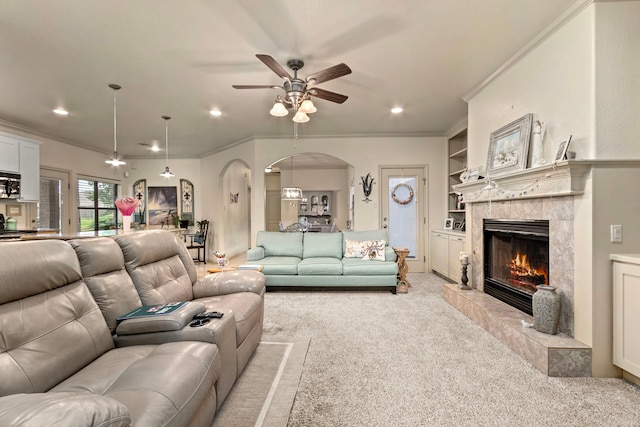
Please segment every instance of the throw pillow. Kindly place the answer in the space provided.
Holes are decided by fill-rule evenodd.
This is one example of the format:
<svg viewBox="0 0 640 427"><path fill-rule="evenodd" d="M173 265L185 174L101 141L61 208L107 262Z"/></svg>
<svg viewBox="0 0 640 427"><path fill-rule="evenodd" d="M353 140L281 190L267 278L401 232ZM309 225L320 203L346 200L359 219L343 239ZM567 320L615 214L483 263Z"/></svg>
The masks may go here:
<svg viewBox="0 0 640 427"><path fill-rule="evenodd" d="M385 261L385 248L386 240L377 240L375 241L369 241L363 242L364 246L363 250L364 252L362 259L365 260L374 260Z"/></svg>
<svg viewBox="0 0 640 427"><path fill-rule="evenodd" d="M344 258L362 258L364 254L364 242L346 239L345 244L345 249Z"/></svg>

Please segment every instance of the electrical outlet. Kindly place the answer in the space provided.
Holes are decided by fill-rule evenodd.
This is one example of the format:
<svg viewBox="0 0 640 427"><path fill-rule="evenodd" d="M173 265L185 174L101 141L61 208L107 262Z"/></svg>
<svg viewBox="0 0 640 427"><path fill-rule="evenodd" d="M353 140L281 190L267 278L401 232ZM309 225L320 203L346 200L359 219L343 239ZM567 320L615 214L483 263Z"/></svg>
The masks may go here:
<svg viewBox="0 0 640 427"><path fill-rule="evenodd" d="M622 226L620 225L611 225L610 228L610 235L611 233L610 241L613 243L617 243L622 242Z"/></svg>

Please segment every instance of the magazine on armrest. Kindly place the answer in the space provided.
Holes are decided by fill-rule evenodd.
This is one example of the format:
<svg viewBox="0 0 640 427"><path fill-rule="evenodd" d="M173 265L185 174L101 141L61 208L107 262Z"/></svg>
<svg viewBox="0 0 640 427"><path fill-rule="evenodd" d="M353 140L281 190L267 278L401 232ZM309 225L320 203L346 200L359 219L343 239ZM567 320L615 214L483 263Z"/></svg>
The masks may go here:
<svg viewBox="0 0 640 427"><path fill-rule="evenodd" d="M175 302L157 305L148 305L140 307L124 315L118 317L116 321L121 321L129 319L146 317L167 315L172 313L185 306L189 302L187 301L185 302Z"/></svg>

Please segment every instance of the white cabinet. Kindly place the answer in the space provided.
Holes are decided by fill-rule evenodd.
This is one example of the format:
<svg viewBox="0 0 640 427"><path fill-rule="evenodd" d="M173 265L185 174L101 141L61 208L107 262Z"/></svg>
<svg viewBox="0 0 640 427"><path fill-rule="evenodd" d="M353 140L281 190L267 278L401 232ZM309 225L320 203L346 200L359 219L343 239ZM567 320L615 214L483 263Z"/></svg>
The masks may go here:
<svg viewBox="0 0 640 427"><path fill-rule="evenodd" d="M28 202L39 201L40 168L40 163L39 144L37 143L25 141L20 141L20 153L19 162L21 178L21 194L20 201Z"/></svg>
<svg viewBox="0 0 640 427"><path fill-rule="evenodd" d="M19 173L20 171L19 157L20 141L1 135L0 136L0 171Z"/></svg>
<svg viewBox="0 0 640 427"><path fill-rule="evenodd" d="M21 175L20 190L20 202L33 202L39 200L40 162L40 148L39 143L6 133L0 132L0 171L19 173Z"/></svg>
<svg viewBox="0 0 640 427"><path fill-rule="evenodd" d="M449 277L456 282L456 283L460 281L461 273L460 252L463 252L465 248L465 237L461 236L449 235L448 258L448 265Z"/></svg>
<svg viewBox="0 0 640 427"><path fill-rule="evenodd" d="M460 252L464 251L466 239L464 235L458 232L446 230L438 230L431 233L431 243L430 247L431 259L431 267L433 271L454 282L459 282L461 274Z"/></svg>
<svg viewBox="0 0 640 427"><path fill-rule="evenodd" d="M613 363L620 368L636 377L640 377L640 335L637 330L640 320L640 254L632 255L610 255L613 262Z"/></svg>
<svg viewBox="0 0 640 427"><path fill-rule="evenodd" d="M448 277L449 266L448 268L448 235L443 233L433 231L431 237L431 266L432 270Z"/></svg>

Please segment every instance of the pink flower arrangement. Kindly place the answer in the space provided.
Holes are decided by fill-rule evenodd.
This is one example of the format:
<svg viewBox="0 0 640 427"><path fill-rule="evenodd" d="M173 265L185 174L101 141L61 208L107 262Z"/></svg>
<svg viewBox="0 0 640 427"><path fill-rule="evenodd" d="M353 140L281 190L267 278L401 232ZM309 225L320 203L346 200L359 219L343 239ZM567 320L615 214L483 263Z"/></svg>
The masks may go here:
<svg viewBox="0 0 640 427"><path fill-rule="evenodd" d="M116 205L123 216L131 216L135 210L139 203L139 200L133 197L126 196L119 199L116 199L115 202Z"/></svg>

